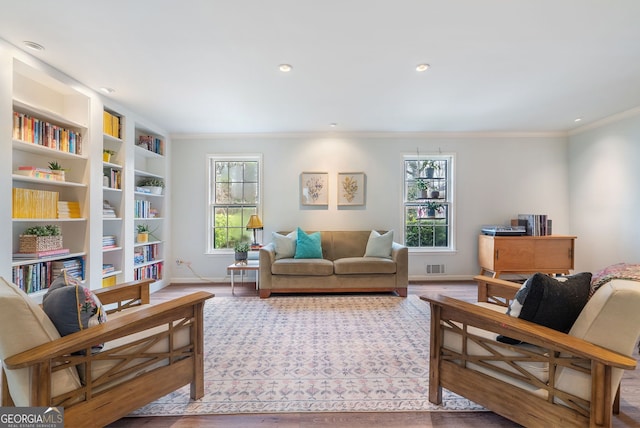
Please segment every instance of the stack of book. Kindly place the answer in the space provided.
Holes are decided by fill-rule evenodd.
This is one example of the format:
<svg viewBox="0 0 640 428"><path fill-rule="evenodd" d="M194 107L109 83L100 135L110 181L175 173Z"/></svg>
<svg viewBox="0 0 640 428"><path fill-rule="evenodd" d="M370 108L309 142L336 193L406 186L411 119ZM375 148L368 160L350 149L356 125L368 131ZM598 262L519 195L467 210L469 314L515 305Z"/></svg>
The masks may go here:
<svg viewBox="0 0 640 428"><path fill-rule="evenodd" d="M70 250L66 248L55 249L35 252L29 253L13 253L13 259L16 260L42 259L51 257L62 256L70 253Z"/></svg>
<svg viewBox="0 0 640 428"><path fill-rule="evenodd" d="M84 280L84 260L81 258L73 258L69 259L57 261L53 261L51 265L52 269L52 277L55 278L61 274L64 269L67 274L76 278L80 280Z"/></svg>
<svg viewBox="0 0 640 428"><path fill-rule="evenodd" d="M80 206L78 201L58 201L58 214L57 218L62 219L81 218Z"/></svg>
<svg viewBox="0 0 640 428"><path fill-rule="evenodd" d="M102 271L103 276L109 273L114 272L115 272L115 268L113 264L103 264Z"/></svg>
<svg viewBox="0 0 640 428"><path fill-rule="evenodd" d="M116 246L116 237L113 235L105 235L102 240L103 244L102 243L103 249L115 248Z"/></svg>
<svg viewBox="0 0 640 428"><path fill-rule="evenodd" d="M103 200L103 218L118 218L114 209L107 200Z"/></svg>

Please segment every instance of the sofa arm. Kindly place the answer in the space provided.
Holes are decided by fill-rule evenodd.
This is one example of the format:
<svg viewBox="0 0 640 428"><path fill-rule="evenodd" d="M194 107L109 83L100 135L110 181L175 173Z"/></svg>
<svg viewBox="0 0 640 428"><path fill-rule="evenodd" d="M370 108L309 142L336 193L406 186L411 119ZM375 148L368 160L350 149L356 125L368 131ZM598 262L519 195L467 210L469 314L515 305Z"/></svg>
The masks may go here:
<svg viewBox="0 0 640 428"><path fill-rule="evenodd" d="M71 334L22 352L7 358L3 363L8 370L23 368L43 363L50 362L59 357L82 352L88 350L90 355L91 348L97 343L102 343L136 333L186 317L191 316L195 306L203 304L205 300L215 297L212 293L200 291L176 299L147 307L134 312L128 313L102 324Z"/></svg>
<svg viewBox="0 0 640 428"><path fill-rule="evenodd" d="M150 303L150 293L149 288L154 279L144 279L115 285L95 290L94 293L103 305L114 305L117 307L107 310L107 313L117 312L132 307Z"/></svg>
<svg viewBox="0 0 640 428"><path fill-rule="evenodd" d="M391 258L396 264L396 288L408 288L408 247L393 241L391 253Z"/></svg>
<svg viewBox="0 0 640 428"><path fill-rule="evenodd" d="M275 245L272 243L270 243L260 248L259 255L259 262L260 288L268 289L272 289L271 266L275 260Z"/></svg>
<svg viewBox="0 0 640 428"><path fill-rule="evenodd" d="M483 275L473 277L477 284L478 302L487 302L506 307L510 305L511 301L515 299L515 295L522 286L519 284L495 278L488 277Z"/></svg>

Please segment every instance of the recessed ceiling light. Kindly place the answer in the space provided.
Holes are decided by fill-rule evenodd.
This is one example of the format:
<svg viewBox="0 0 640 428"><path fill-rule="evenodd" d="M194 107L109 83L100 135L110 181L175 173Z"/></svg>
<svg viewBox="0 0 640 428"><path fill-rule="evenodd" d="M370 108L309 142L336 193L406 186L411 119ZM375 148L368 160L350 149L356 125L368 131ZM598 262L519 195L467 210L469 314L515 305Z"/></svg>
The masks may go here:
<svg viewBox="0 0 640 428"><path fill-rule="evenodd" d="M23 44L28 48L35 51L43 51L45 50L44 46L32 41L23 41Z"/></svg>
<svg viewBox="0 0 640 428"><path fill-rule="evenodd" d="M110 94L115 93L115 89L107 87L102 87L101 86L100 91L106 94Z"/></svg>
<svg viewBox="0 0 640 428"><path fill-rule="evenodd" d="M289 64L280 64L279 66L279 70L282 72L289 72L292 70L292 66Z"/></svg>
<svg viewBox="0 0 640 428"><path fill-rule="evenodd" d="M579 117L575 119L574 122L579 122L583 119Z"/></svg>
<svg viewBox="0 0 640 428"><path fill-rule="evenodd" d="M428 70L430 67L430 65L425 63L421 63L423 64L418 64L416 67L416 71L420 72L424 72Z"/></svg>
<svg viewBox="0 0 640 428"><path fill-rule="evenodd" d="M329 126L333 128L337 127L338 125L337 123L333 122L334 123L330 123Z"/></svg>

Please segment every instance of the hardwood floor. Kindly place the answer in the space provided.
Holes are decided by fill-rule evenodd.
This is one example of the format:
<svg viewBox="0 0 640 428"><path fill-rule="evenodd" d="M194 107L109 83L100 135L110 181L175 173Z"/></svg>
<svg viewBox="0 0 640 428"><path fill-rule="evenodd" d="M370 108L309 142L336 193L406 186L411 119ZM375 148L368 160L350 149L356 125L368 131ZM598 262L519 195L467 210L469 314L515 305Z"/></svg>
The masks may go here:
<svg viewBox="0 0 640 428"><path fill-rule="evenodd" d="M376 412L374 413L309 413L220 415L165 417L123 418L108 426L114 428L136 427L157 428L241 427L246 428L270 426L285 427L401 427L405 428L418 427L517 427L521 426L492 412L402 412L386 413ZM640 374L637 370L633 372L626 372L623 381L623 385L620 414L614 417L613 427L640 427ZM476 300L476 289L472 282L430 282L409 285L409 294L420 295L431 293L440 293L472 302ZM173 284L151 295L152 303L159 303L193 291L204 290L212 292L217 296L231 296L230 284ZM256 297L254 282L243 283L237 281L235 285L235 298Z"/></svg>

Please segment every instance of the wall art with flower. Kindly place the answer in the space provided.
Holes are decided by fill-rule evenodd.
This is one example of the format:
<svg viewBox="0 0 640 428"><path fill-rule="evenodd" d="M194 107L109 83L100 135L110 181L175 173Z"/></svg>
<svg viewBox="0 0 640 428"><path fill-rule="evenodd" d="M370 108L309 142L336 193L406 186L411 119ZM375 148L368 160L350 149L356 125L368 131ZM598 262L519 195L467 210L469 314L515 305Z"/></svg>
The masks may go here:
<svg viewBox="0 0 640 428"><path fill-rule="evenodd" d="M338 189L338 206L353 205L365 205L365 174L362 172L340 172L338 175L337 185Z"/></svg>
<svg viewBox="0 0 640 428"><path fill-rule="evenodd" d="M303 172L301 175L301 201L302 205L328 205L328 173L324 172Z"/></svg>

